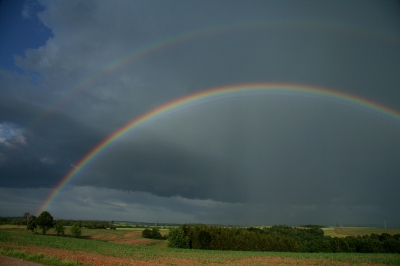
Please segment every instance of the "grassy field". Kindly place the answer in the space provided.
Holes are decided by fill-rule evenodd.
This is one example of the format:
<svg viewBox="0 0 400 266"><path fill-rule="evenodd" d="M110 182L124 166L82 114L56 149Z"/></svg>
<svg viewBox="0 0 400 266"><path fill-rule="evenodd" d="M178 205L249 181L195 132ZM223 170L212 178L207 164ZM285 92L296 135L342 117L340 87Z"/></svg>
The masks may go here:
<svg viewBox="0 0 400 266"><path fill-rule="evenodd" d="M322 228L324 232L324 235L332 237L337 237L342 238L340 237L344 237L348 236L344 234L339 234L336 232L334 227L331 227L327 228Z"/></svg>
<svg viewBox="0 0 400 266"><path fill-rule="evenodd" d="M140 231L140 232L144 230L146 228L118 228L115 230L130 231ZM168 232L170 230L167 228L158 228L160 232L164 231ZM151 229L150 227L149 229Z"/></svg>
<svg viewBox="0 0 400 266"><path fill-rule="evenodd" d="M354 236L361 235L369 235L373 233L380 235L380 234L385 233L393 235L398 234L400 234L400 229L389 229L381 228L361 227L336 227L334 231L339 235L346 235L344 236L350 235Z"/></svg>
<svg viewBox="0 0 400 266"><path fill-rule="evenodd" d="M29 255L36 261L46 264L39 259L46 259L53 261L47 265L58 265L55 261L59 260L62 265L79 265L83 264L92 265L110 265L114 264L121 265L228 265L358 265L400 265L400 254L354 254L338 253L334 254L316 253L289 253L267 252L242 252L220 251L188 250L165 248L167 241L143 239L139 230L104 230L88 229L84 230L84 237L80 239L53 236L54 231L49 231L49 235L34 235L30 232L25 232L24 228L0 226L0 254L18 257L24 257L29 260ZM155 242L139 242L141 241L157 241ZM154 244L161 242L161 246Z"/></svg>
<svg viewBox="0 0 400 266"><path fill-rule="evenodd" d="M380 235L383 233L392 234L390 235L400 234L400 229L386 229L382 228L364 227L328 227L326 228L322 228L324 231L324 235L326 235L332 237L341 237L363 235L369 235L374 233Z"/></svg>

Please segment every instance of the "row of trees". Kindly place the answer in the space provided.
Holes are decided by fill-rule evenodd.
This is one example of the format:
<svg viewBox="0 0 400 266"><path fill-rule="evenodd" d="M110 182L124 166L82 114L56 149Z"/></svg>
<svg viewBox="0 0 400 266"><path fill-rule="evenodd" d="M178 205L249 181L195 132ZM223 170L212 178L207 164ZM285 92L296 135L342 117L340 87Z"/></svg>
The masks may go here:
<svg viewBox="0 0 400 266"><path fill-rule="evenodd" d="M5 224L14 225L24 225L22 221L21 220L13 219L8 218L0 217L0 225L7 225Z"/></svg>
<svg viewBox="0 0 400 266"><path fill-rule="evenodd" d="M75 223L77 223L82 227L89 229L108 229L106 228L112 229L116 229L116 228L113 224L113 222L99 221L82 221L68 220L64 220L65 225L67 226L71 226Z"/></svg>
<svg viewBox="0 0 400 266"><path fill-rule="evenodd" d="M23 214L22 221L16 221L14 224L27 226L26 227L27 230L31 230L36 233L38 228L42 229L42 233L45 234L48 229L54 227L58 235L64 235L65 226L70 226L74 228L78 228L97 229L116 229L112 222L100 221L86 221L64 220L54 220L50 213L46 211L44 211L37 217L27 212ZM4 219L3 223L10 223L9 220Z"/></svg>
<svg viewBox="0 0 400 266"><path fill-rule="evenodd" d="M348 252L371 253L400 253L400 234L395 235L385 234L378 235L374 234L356 237L352 236L341 238L334 238L323 235L323 229L314 227L305 229L283 226L276 226L261 229L257 228L229 228L213 226L197 225L184 225L170 230L168 237L168 247L200 249L219 250L265 251L298 252Z"/></svg>
<svg viewBox="0 0 400 266"><path fill-rule="evenodd" d="M26 230L30 230L34 233L37 233L38 228L42 230L42 234L46 234L46 233L50 228L54 228L58 236L65 236L65 226L68 224L62 220L54 220L53 216L47 211L44 211L37 217L27 212L23 214L22 221L25 226L26 224ZM81 226L77 223L73 223L70 230L73 237L81 237Z"/></svg>
<svg viewBox="0 0 400 266"><path fill-rule="evenodd" d="M32 231L33 232L37 232L38 227L42 230L42 234L45 234L48 229L52 228L54 225L54 220L52 216L49 212L45 211L44 211L37 217L34 215L30 215L30 213L24 213L22 221L26 226L27 231L28 229Z"/></svg>

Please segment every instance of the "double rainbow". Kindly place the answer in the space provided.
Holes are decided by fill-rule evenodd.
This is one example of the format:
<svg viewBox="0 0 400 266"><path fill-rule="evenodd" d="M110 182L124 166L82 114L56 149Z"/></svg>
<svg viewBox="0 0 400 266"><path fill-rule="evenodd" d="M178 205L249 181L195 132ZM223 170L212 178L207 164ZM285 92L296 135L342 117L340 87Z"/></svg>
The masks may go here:
<svg viewBox="0 0 400 266"><path fill-rule="evenodd" d="M320 96L321 97L335 100L369 110L400 122L400 112L387 107L372 101L353 95L328 89L294 84L274 83L257 83L255 84L247 84L219 87L194 93L177 99L160 106L136 118L117 130L101 142L83 157L80 160L62 179L56 187L52 191L38 210L38 214L48 208L63 188L92 160L107 147L119 138L128 132L133 133L136 128L143 126L147 123L162 118L162 116L170 112L177 112L195 105L221 98L230 97L238 97L254 93L267 91L284 93L290 95Z"/></svg>

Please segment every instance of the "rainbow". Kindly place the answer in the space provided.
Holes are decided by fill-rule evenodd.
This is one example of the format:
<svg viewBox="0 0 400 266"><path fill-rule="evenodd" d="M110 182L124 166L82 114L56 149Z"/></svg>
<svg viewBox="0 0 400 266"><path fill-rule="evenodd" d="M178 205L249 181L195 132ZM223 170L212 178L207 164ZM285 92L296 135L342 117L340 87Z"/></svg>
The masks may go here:
<svg viewBox="0 0 400 266"><path fill-rule="evenodd" d="M83 157L80 160L62 179L56 187L52 191L38 210L38 214L47 209L59 193L84 167L108 146L125 134L132 131L140 126L144 126L148 123L164 117L164 115L180 111L202 103L220 99L237 97L264 92L278 92L287 95L303 95L324 97L367 109L378 113L400 122L400 112L387 107L372 101L353 95L328 89L294 84L274 83L257 83L255 84L248 84L234 85L214 88L194 93L177 99L160 106L136 118L113 133L101 142Z"/></svg>
<svg viewBox="0 0 400 266"><path fill-rule="evenodd" d="M74 85L65 95L58 98L47 108L41 112L24 127L27 128L34 128L51 115L53 110L61 107L87 88L95 85L95 83L106 76L111 74L124 67L150 55L192 40L219 35L222 33L237 31L246 31L254 29L263 29L286 28L310 30L325 32L336 32L342 34L358 35L365 38L383 40L397 44L400 42L400 37L397 33L378 29L357 26L353 26L349 24L307 20L303 21L285 19L287 20L255 21L214 25L214 26L188 31L165 38L161 39L137 48L119 57L98 69L90 75Z"/></svg>

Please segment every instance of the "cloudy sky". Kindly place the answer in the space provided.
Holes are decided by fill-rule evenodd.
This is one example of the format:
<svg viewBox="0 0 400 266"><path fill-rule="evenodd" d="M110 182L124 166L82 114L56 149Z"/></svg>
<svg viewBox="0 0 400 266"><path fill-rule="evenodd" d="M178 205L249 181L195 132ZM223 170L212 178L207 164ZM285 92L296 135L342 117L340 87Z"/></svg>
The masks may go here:
<svg viewBox="0 0 400 266"><path fill-rule="evenodd" d="M211 89L235 86L243 88L241 93L218 94L172 108L130 130L108 145L78 171L45 208L56 218L142 221L147 222L236 224L241 225L306 224L379 225L400 226L400 5L398 1L132 1L96 1L4 0L0 4L0 216L21 216L25 211L36 214L65 176L77 167L82 159L111 134L130 122L162 105L189 95ZM325 89L332 93L311 93L304 88ZM254 91L251 84L264 84L266 89ZM333 97L346 92L350 98ZM271 90L271 83L284 85Z"/></svg>

